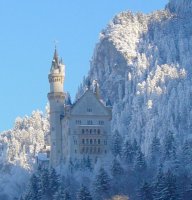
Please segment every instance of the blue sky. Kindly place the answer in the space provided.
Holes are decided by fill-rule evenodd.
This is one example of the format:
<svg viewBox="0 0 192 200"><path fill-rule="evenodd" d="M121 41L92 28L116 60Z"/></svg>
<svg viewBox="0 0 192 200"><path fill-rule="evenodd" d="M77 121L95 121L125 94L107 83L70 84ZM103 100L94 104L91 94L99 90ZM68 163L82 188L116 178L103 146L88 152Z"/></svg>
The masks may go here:
<svg viewBox="0 0 192 200"><path fill-rule="evenodd" d="M64 0L35 0L31 1L21 0L14 1L8 0L1 0L0 5L0 23L1 27L0 40L0 89L1 93L0 98L0 131L6 130L13 127L14 121L17 116L21 116L30 115L33 110L39 109L44 111L45 106L47 102L47 94L49 90L48 76L54 49L54 40L59 41L58 46L59 55L62 57L66 66L66 73L65 90L70 92L73 98L84 75L86 75L89 69L89 62L93 53L94 47L98 40L99 33L115 15L121 11L131 10L134 12L142 12L147 13L155 10L164 8L168 0L83 0L72 0L68 1Z"/></svg>

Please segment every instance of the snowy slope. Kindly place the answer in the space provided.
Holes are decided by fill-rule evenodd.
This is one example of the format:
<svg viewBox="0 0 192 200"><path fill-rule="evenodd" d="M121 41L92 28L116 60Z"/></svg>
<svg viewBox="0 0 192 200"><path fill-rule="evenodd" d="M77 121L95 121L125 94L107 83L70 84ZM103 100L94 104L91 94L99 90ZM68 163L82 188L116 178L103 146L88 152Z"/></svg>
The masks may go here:
<svg viewBox="0 0 192 200"><path fill-rule="evenodd" d="M167 5L165 10L147 14L125 12L118 14L100 34L100 41L96 46L92 60L88 78L92 80L97 78L100 85L102 95L105 99L110 98L114 104L113 109L113 130L117 129L124 136L128 137L133 140L135 137L141 145L143 152L148 155L152 139L156 134L162 142L165 136L169 131L173 132L179 147L187 139L191 140L192 116L192 86L191 88L192 80L192 24L191 20L192 14L190 7L192 5L191 1L185 0L173 0Z"/></svg>
<svg viewBox="0 0 192 200"><path fill-rule="evenodd" d="M23 118L18 117L15 122L15 125L13 129L4 132L0 134L0 199L6 198L7 194L11 198L15 197L21 194L26 185L28 181L30 172L32 172L34 167L36 154L39 150L43 148L46 143L46 138L49 131L49 123L47 117L43 115L40 111L34 111L30 117L26 116Z"/></svg>

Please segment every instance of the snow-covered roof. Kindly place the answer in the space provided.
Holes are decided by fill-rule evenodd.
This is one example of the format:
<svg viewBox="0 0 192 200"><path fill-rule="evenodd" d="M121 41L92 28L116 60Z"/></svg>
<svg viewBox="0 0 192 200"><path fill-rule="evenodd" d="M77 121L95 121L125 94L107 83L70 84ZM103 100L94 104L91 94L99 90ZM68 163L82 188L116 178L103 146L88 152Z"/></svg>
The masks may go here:
<svg viewBox="0 0 192 200"><path fill-rule="evenodd" d="M38 156L38 160L45 161L49 161L48 154L45 152L40 152L39 154L38 152L37 158Z"/></svg>

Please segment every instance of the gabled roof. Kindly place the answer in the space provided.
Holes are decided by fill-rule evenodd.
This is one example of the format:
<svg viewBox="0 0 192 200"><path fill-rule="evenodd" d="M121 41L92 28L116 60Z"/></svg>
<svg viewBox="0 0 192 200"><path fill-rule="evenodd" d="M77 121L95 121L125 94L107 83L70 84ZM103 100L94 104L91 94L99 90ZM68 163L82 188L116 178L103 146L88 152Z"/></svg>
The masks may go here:
<svg viewBox="0 0 192 200"><path fill-rule="evenodd" d="M81 96L75 104L73 104L71 111L71 115L88 115L109 116L111 115L111 111L105 106L93 91L89 89Z"/></svg>

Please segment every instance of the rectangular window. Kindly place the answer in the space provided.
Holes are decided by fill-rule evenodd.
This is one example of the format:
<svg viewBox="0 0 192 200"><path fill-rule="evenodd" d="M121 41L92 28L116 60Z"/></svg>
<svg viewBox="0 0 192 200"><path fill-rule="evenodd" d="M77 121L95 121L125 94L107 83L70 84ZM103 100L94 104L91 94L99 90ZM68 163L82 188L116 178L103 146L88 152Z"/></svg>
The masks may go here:
<svg viewBox="0 0 192 200"><path fill-rule="evenodd" d="M92 120L88 120L87 123L88 125L92 125L93 124Z"/></svg>
<svg viewBox="0 0 192 200"><path fill-rule="evenodd" d="M92 109L91 108L87 108L87 112L92 112Z"/></svg>
<svg viewBox="0 0 192 200"><path fill-rule="evenodd" d="M81 125L81 120L76 120L76 124Z"/></svg>
<svg viewBox="0 0 192 200"><path fill-rule="evenodd" d="M99 125L104 125L104 121L99 121Z"/></svg>

